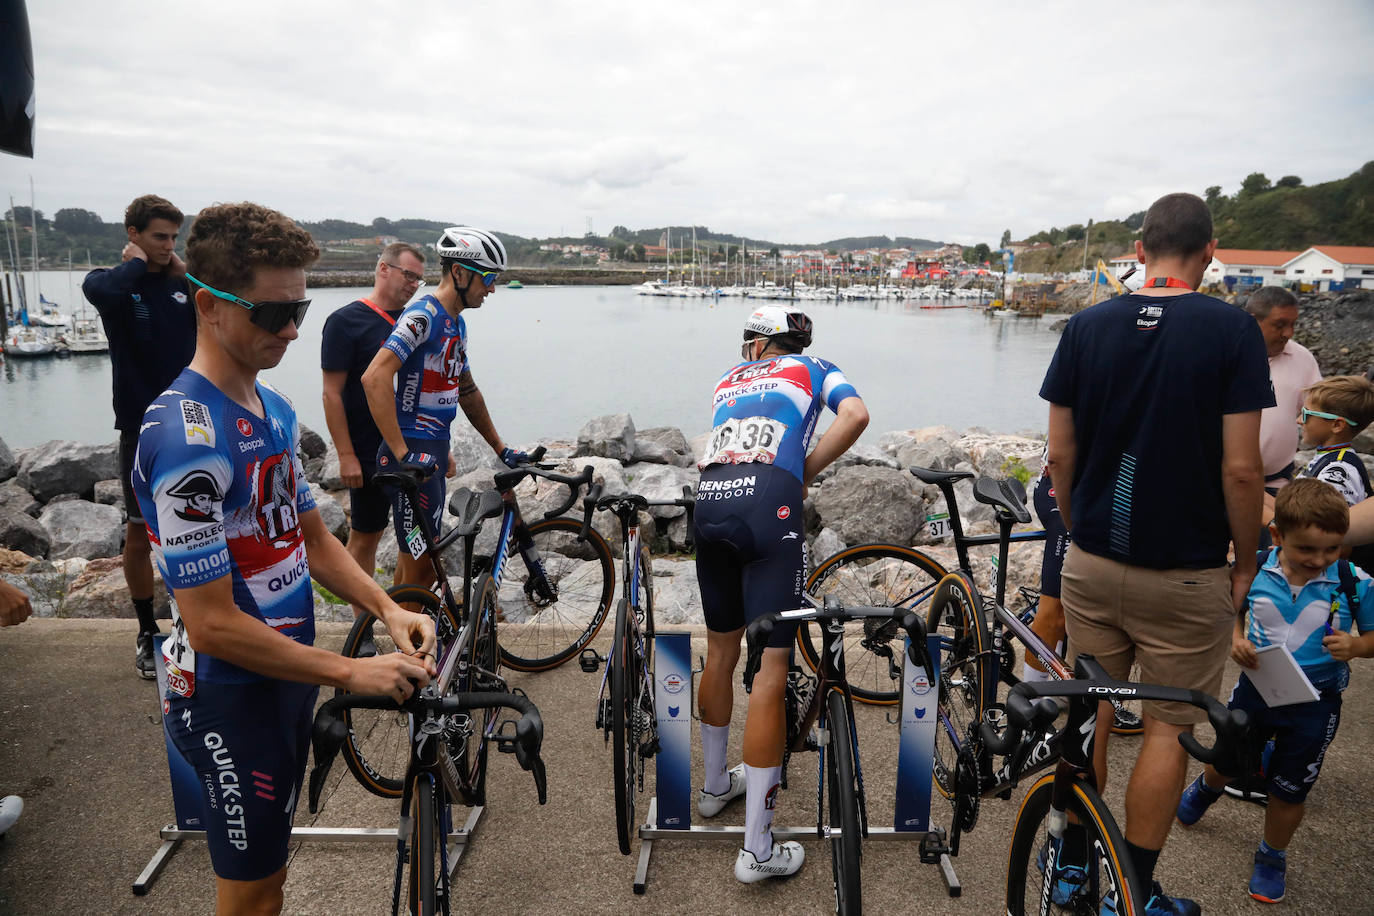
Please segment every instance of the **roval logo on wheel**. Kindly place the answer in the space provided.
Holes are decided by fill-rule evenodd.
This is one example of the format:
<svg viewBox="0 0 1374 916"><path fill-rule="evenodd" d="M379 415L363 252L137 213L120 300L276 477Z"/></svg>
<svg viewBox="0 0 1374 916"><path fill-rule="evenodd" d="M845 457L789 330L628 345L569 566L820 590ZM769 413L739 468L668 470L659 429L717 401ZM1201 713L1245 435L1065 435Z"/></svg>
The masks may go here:
<svg viewBox="0 0 1374 916"><path fill-rule="evenodd" d="M786 505L778 507L776 514L778 519L783 520L787 519L790 515L790 508Z"/></svg>

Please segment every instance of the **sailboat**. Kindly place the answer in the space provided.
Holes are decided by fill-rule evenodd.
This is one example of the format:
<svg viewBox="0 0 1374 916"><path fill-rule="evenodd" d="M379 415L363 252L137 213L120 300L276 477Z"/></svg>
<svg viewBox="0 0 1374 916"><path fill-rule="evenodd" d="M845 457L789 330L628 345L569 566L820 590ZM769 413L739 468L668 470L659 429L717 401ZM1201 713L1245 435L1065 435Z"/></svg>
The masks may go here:
<svg viewBox="0 0 1374 916"><path fill-rule="evenodd" d="M29 312L29 323L40 327L65 328L71 321L71 317L60 311L58 304L46 299L40 291L39 296L40 303L39 308L36 312Z"/></svg>
<svg viewBox="0 0 1374 916"><path fill-rule="evenodd" d="M71 330L62 336L71 353L87 354L109 352L109 341L104 333L101 321L97 318L93 318L88 314L86 302L83 295L80 314L72 321ZM68 263L68 279L70 291L72 268L72 258L69 250Z"/></svg>

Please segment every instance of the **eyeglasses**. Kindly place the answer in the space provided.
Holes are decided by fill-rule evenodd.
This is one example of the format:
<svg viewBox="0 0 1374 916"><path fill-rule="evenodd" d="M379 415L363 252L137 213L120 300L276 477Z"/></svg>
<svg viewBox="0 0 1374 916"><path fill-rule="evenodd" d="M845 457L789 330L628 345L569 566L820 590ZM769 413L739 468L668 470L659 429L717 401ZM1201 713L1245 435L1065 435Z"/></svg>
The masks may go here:
<svg viewBox="0 0 1374 916"><path fill-rule="evenodd" d="M419 288L425 285L424 275L402 268L398 265L383 261L381 263L390 268L401 272L406 282L414 284Z"/></svg>
<svg viewBox="0 0 1374 916"><path fill-rule="evenodd" d="M254 303L232 294L213 288L187 273L187 279L216 297L242 306L249 310L252 323L273 334L277 333L290 322L294 322L299 330L312 299L305 299Z"/></svg>
<svg viewBox="0 0 1374 916"><path fill-rule="evenodd" d="M470 266L460 260L455 262L465 269L478 275L486 287L490 289L494 286L499 275L499 272L493 271L485 271Z"/></svg>
<svg viewBox="0 0 1374 916"><path fill-rule="evenodd" d="M1349 419L1345 417L1331 413L1321 411L1311 410L1305 407L1301 407L1298 422L1301 424L1306 424L1308 417L1312 416L1333 421L1338 420L1344 420L1352 429L1356 425Z"/></svg>

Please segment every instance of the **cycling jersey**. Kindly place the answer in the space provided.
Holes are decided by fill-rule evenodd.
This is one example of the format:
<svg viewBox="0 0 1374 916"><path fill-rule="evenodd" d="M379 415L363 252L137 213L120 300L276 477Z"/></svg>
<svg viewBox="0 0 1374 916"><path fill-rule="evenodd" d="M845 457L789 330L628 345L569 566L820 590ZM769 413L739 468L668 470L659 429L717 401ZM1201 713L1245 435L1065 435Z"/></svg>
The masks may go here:
<svg viewBox="0 0 1374 916"><path fill-rule="evenodd" d="M191 648L176 602L176 591L230 576L235 607L304 645L314 644L313 596L299 515L316 508L297 453L298 430L294 411L285 397L260 380L255 386L265 414L260 418L222 393L208 380L188 367L147 409L134 462L133 485L161 574L172 594L173 634L163 645L170 691L189 698L198 683L246 683L264 679L261 675Z"/></svg>
<svg viewBox="0 0 1374 916"><path fill-rule="evenodd" d="M819 358L799 355L785 355L739 364L721 377L714 391L712 428L705 457L698 466L702 471L714 464L730 465L761 464L778 466L802 480L806 449L823 405L835 412L842 400L859 395L836 365Z"/></svg>
<svg viewBox="0 0 1374 916"><path fill-rule="evenodd" d="M446 440L458 406L458 379L470 367L467 360L465 323L461 317L451 316L434 296L425 296L405 309L383 346L403 361L396 380L396 414L401 433L406 439Z"/></svg>
<svg viewBox="0 0 1374 916"><path fill-rule="evenodd" d="M1317 453L1297 476L1321 480L1336 488L1349 505L1353 506L1367 498L1374 492L1368 471L1360 457L1348 444L1318 449Z"/></svg>

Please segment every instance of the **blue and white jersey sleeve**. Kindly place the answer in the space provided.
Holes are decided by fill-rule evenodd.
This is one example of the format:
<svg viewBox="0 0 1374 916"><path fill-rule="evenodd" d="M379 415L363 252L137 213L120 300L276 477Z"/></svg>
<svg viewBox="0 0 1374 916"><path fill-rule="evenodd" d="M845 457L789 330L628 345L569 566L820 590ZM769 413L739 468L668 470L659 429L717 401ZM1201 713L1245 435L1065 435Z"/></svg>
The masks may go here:
<svg viewBox="0 0 1374 916"><path fill-rule="evenodd" d="M826 406L833 412L837 412L840 404L848 398L859 396L856 390L848 381L841 370L833 364L823 360L807 357L824 370L821 394Z"/></svg>
<svg viewBox="0 0 1374 916"><path fill-rule="evenodd" d="M430 340L441 320L438 309L430 297L426 297L408 306L397 320L394 328L384 344L384 348L392 352L404 363L409 359L414 352Z"/></svg>

